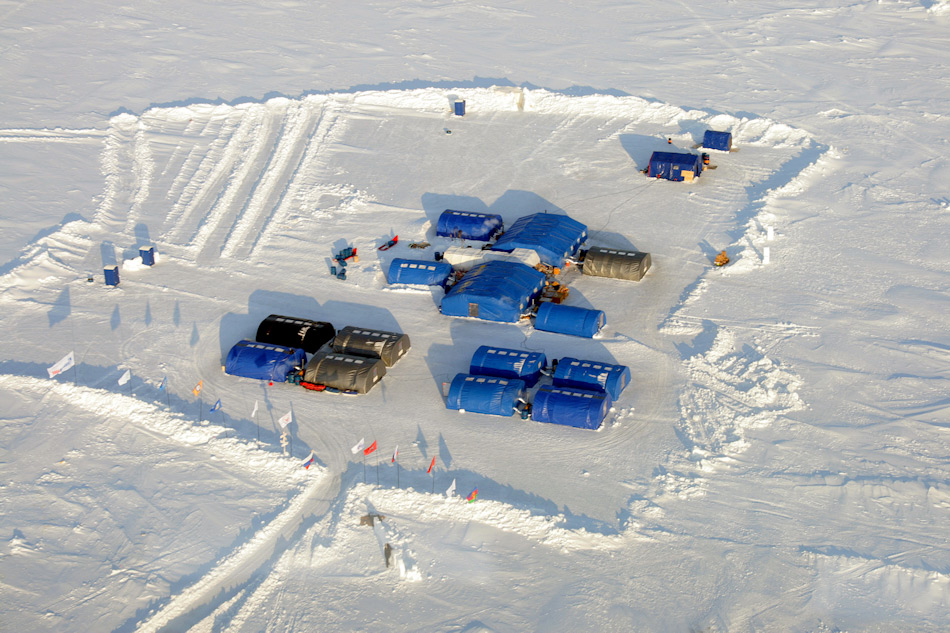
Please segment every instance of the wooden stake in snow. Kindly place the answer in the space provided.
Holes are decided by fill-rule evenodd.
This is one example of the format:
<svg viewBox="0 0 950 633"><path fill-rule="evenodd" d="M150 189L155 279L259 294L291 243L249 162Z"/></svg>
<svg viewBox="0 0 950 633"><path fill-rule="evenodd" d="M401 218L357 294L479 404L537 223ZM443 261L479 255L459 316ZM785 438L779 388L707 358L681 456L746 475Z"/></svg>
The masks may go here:
<svg viewBox="0 0 950 633"><path fill-rule="evenodd" d="M766 246L763 250L763 264L767 266L770 262L770 247Z"/></svg>
<svg viewBox="0 0 950 633"><path fill-rule="evenodd" d="M773 241L774 237L774 230L773 226L768 226L767 229L767 240L769 241Z"/></svg>

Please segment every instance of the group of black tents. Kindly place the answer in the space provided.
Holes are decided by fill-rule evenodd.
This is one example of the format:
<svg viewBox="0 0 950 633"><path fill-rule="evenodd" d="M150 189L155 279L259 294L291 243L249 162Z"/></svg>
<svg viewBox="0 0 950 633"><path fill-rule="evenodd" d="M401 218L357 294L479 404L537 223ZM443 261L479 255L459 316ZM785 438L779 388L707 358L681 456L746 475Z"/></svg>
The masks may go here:
<svg viewBox="0 0 950 633"><path fill-rule="evenodd" d="M290 382L311 390L363 394L371 390L386 374L387 368L391 367L410 350L410 339L406 334L349 326L336 331L331 323L271 314L260 323L254 340L240 340L229 351L223 368L226 374L274 382Z"/></svg>

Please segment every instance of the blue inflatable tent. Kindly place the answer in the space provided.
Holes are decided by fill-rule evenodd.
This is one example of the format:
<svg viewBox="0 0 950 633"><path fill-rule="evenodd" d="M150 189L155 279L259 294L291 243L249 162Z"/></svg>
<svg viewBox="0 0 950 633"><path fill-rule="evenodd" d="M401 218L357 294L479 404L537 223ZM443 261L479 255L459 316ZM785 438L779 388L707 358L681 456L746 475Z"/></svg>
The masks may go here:
<svg viewBox="0 0 950 633"><path fill-rule="evenodd" d="M600 427L611 406L611 398L607 393L589 391L544 385L539 389L534 398L531 411L531 418L536 421L594 430Z"/></svg>
<svg viewBox="0 0 950 633"><path fill-rule="evenodd" d="M514 412L519 400L524 396L525 384L523 380L465 374L458 374L452 381L446 403L448 409L503 416L511 416Z"/></svg>
<svg viewBox="0 0 950 633"><path fill-rule="evenodd" d="M711 149L729 152L732 147L732 133L707 130L704 134L702 146L706 149Z"/></svg>
<svg viewBox="0 0 950 633"><path fill-rule="evenodd" d="M690 153L658 152L651 154L647 175L651 177L662 178L674 181L692 181L694 177L699 177L703 169L701 156Z"/></svg>
<svg viewBox="0 0 950 633"><path fill-rule="evenodd" d="M496 233L503 229L503 220L501 215L452 210L445 210L439 217L437 225L437 235L441 236L481 241L490 241Z"/></svg>
<svg viewBox="0 0 950 633"><path fill-rule="evenodd" d="M562 266L566 257L572 257L587 238L587 226L564 215L540 213L519 218L492 246L492 250L512 252L515 248L524 248L536 251L542 262L551 266Z"/></svg>
<svg viewBox="0 0 950 633"><path fill-rule="evenodd" d="M538 330L591 338L606 324L606 318L603 311L547 302L542 302L538 308L534 326Z"/></svg>
<svg viewBox="0 0 950 633"><path fill-rule="evenodd" d="M396 284L438 285L443 286L453 269L452 265L444 261L427 261L403 259L396 258L391 262L387 276L387 283Z"/></svg>
<svg viewBox="0 0 950 633"><path fill-rule="evenodd" d="M543 289L545 278L544 274L526 265L515 262L498 260L484 263L474 267L457 283L447 292L441 303L441 313L450 316L466 316L501 322L518 322L533 300Z"/></svg>
<svg viewBox="0 0 950 633"><path fill-rule="evenodd" d="M541 375L541 370L546 366L547 360L544 353L494 347L483 345L477 349L472 359L469 372L474 375L483 375L519 379L524 381L527 387L533 387L538 381Z"/></svg>
<svg viewBox="0 0 950 633"><path fill-rule="evenodd" d="M247 340L242 340L233 346L227 356L225 364L225 372L231 375L277 382L286 382L288 374L296 368L302 368L306 363L306 355L304 350L290 347Z"/></svg>
<svg viewBox="0 0 950 633"><path fill-rule="evenodd" d="M612 400L617 400L630 381L631 373L628 367L624 366L566 357L559 360L553 376L553 384L558 387L574 387L587 390L604 391L609 394Z"/></svg>

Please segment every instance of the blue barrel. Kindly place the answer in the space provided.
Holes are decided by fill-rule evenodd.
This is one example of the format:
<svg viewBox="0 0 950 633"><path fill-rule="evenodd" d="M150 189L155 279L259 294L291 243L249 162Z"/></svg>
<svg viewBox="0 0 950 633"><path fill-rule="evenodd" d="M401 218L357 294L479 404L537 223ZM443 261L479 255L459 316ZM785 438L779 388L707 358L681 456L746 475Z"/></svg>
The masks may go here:
<svg viewBox="0 0 950 633"><path fill-rule="evenodd" d="M457 116L464 116L465 112L465 100L456 100L454 103L454 114Z"/></svg>
<svg viewBox="0 0 950 633"><path fill-rule="evenodd" d="M611 397L606 393L589 391L544 385L536 393L532 407L531 418L536 421L594 430L600 427L611 406Z"/></svg>
<svg viewBox="0 0 950 633"><path fill-rule="evenodd" d="M559 304L548 302L542 302L538 308L534 326L538 330L591 338L606 324L606 317L603 311Z"/></svg>
<svg viewBox="0 0 950 633"><path fill-rule="evenodd" d="M519 379L524 381L527 387L533 387L538 381L541 375L541 370L546 366L547 360L544 353L494 347L483 345L477 349L472 359L469 372L474 375L484 375Z"/></svg>
<svg viewBox="0 0 950 633"><path fill-rule="evenodd" d="M631 373L628 367L620 365L611 364L565 357L559 360L553 376L553 385L560 387L574 387L588 390L603 391L610 395L612 400L617 400L631 380Z"/></svg>
<svg viewBox="0 0 950 633"><path fill-rule="evenodd" d="M109 286L118 286L120 282L119 275L118 266L114 265L113 266L105 267L104 270L105 284Z"/></svg>
<svg viewBox="0 0 950 633"><path fill-rule="evenodd" d="M452 381L446 403L447 409L452 409L507 417L513 415L519 400L524 396L525 384L523 380L465 374L458 374Z"/></svg>
<svg viewBox="0 0 950 633"><path fill-rule="evenodd" d="M155 263L155 248L152 246L144 246L139 248L139 252L143 265L149 266L153 266Z"/></svg>

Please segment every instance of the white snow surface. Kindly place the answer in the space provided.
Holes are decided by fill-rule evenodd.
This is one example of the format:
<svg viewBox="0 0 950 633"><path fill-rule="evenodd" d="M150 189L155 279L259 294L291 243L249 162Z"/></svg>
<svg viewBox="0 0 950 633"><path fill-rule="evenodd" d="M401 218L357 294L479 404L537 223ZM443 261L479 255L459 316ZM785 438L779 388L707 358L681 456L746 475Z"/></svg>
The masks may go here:
<svg viewBox="0 0 950 633"><path fill-rule="evenodd" d="M950 5L944 0L733 2L370 2L60 3L0 2L0 194L0 321L8 335L0 342L0 631L436 631L841 632L944 631L950 626L950 160ZM454 243L433 233L438 215L447 208L502 214L507 225L529 212L565 213L589 226L589 244L651 252L655 267L638 283L562 273L571 304L605 310L608 325L593 340L438 314L442 290L386 285L385 272L394 257L426 259ZM442 388L485 343L627 365L634 379L597 432L445 409ZM368 395L346 397L227 376L220 370L226 351L271 312L408 333L413 347ZM690 184L648 179L640 173L653 150L693 150L707 128L732 131L736 152L710 152L715 167ZM359 249L345 282L329 276L330 257L347 245ZM71 350L77 365L51 380L45 370ZM362 437L380 449L364 459L349 450ZM154 244L159 264L144 267L137 249ZM102 268L119 265L120 286L104 286ZM289 410L295 416L282 443L277 420ZM733 260L722 269L711 263L721 249ZM400 242L387 252L375 249L397 233ZM467 102L464 118L451 114L456 99ZM364 515L383 515L373 528L359 524Z"/></svg>

